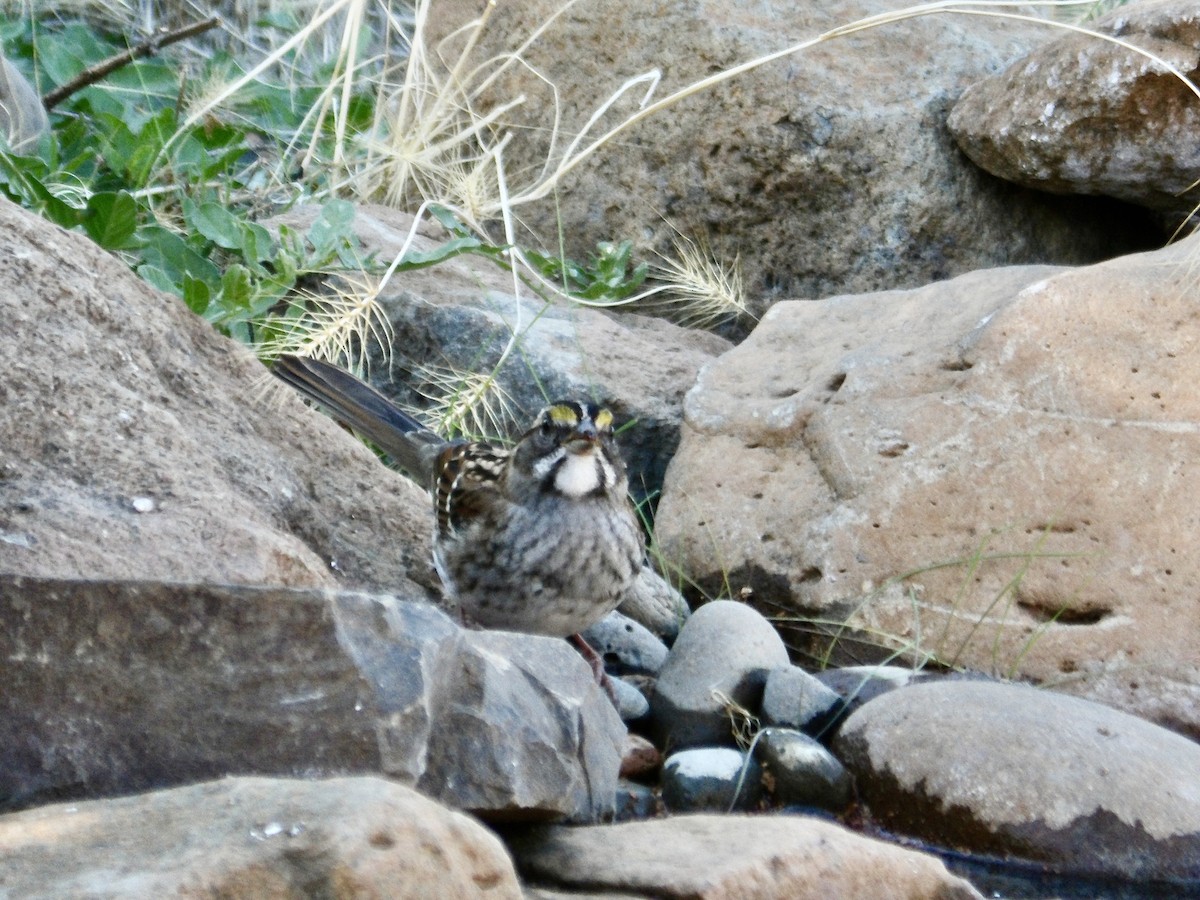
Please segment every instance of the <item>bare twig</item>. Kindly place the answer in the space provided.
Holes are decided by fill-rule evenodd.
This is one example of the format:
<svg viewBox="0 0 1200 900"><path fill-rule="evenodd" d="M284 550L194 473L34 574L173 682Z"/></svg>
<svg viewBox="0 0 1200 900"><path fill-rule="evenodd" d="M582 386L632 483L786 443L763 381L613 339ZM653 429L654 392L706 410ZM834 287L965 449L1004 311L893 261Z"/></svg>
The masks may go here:
<svg viewBox="0 0 1200 900"><path fill-rule="evenodd" d="M216 16L169 32L162 32L88 68L65 84L43 95L42 101L47 111L78 91L97 82L112 72L138 59L153 55L164 47L211 30L220 23Z"/></svg>

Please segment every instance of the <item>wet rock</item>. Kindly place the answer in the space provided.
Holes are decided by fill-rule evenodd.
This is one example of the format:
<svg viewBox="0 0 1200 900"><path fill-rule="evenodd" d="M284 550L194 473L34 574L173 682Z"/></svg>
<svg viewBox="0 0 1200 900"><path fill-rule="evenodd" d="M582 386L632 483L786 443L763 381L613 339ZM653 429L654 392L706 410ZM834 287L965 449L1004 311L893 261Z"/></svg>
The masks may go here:
<svg viewBox="0 0 1200 900"><path fill-rule="evenodd" d="M647 819L662 813L662 806L659 796L652 786L622 778L618 785L614 821L620 822Z"/></svg>
<svg viewBox="0 0 1200 900"><path fill-rule="evenodd" d="M816 680L841 698L843 705L841 712L842 718L876 697L912 683L920 675L909 668L894 666L881 665L877 666L850 666L825 670L814 675Z"/></svg>
<svg viewBox="0 0 1200 900"><path fill-rule="evenodd" d="M644 779L654 774L662 764L662 755L652 743L642 736L630 733L626 735L622 757L620 772L622 778Z"/></svg>
<svg viewBox="0 0 1200 900"><path fill-rule="evenodd" d="M113 795L233 774L314 775L350 772L383 774L419 788L442 802L494 819L544 819L565 816L588 821L611 814L624 730L587 666L565 641L511 633L464 631L434 607L385 595L153 583L74 582L0 576L0 759L0 801L11 808L57 799Z"/></svg>
<svg viewBox="0 0 1200 900"><path fill-rule="evenodd" d="M28 899L74 897L156 900L166 897L338 897L389 898L434 896L520 898L522 893L506 849L491 832L465 815L447 809L408 788L382 778L341 778L322 780L232 778L117 799L59 804L0 817L0 893Z"/></svg>
<svg viewBox="0 0 1200 900"><path fill-rule="evenodd" d="M700 744L732 742L731 716L739 715L730 703L751 711L758 709L767 672L789 665L788 653L778 634L768 621L750 607L734 601L715 601L700 607L686 623L674 645L660 674L651 704L653 724L663 744L671 748L682 748Z"/></svg>
<svg viewBox="0 0 1200 900"><path fill-rule="evenodd" d="M610 677L609 682L615 701L615 707L622 721L631 722L644 718L649 712L649 702L643 693L635 686L618 677Z"/></svg>
<svg viewBox="0 0 1200 900"><path fill-rule="evenodd" d="M720 812L745 811L754 809L762 795L762 768L755 759L744 752L730 748L696 748L671 754L664 762L661 782L663 803L673 812Z"/></svg>
<svg viewBox="0 0 1200 900"><path fill-rule="evenodd" d="M856 779L862 799L886 828L959 850L1036 860L1048 869L1119 877L1132 880L1181 879L1200 885L1200 745L1150 723L1096 703L1022 685L947 680L908 687L863 705L842 727L834 748Z"/></svg>
<svg viewBox="0 0 1200 900"><path fill-rule="evenodd" d="M835 812L843 811L851 801L853 794L853 781L843 765L819 742L801 732L784 728L766 728L761 731L754 746L756 757L764 764L770 775L771 794L778 805L815 807Z"/></svg>

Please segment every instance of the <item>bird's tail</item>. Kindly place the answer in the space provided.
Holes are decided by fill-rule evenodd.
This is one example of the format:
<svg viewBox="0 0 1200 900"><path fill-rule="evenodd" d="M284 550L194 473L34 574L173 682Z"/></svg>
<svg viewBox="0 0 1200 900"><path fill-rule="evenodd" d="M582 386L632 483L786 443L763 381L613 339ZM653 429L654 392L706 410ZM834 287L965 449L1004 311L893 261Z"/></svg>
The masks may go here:
<svg viewBox="0 0 1200 900"><path fill-rule="evenodd" d="M273 365L273 373L309 399L322 406L338 420L375 444L412 476L426 482L431 478L434 460L446 442L370 385L337 366L313 359L286 354L280 356Z"/></svg>

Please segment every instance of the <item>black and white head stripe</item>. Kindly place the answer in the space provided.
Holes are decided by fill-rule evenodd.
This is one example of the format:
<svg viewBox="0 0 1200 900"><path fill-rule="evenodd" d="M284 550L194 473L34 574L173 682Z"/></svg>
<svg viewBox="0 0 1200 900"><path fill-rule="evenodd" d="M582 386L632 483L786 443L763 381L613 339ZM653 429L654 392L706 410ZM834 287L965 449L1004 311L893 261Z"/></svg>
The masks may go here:
<svg viewBox="0 0 1200 900"><path fill-rule="evenodd" d="M535 427L552 436L554 442L533 464L533 476L566 497L577 498L605 493L617 483L619 476L604 440L611 436L613 417L609 410L590 404L583 404L573 401L560 401L544 409Z"/></svg>

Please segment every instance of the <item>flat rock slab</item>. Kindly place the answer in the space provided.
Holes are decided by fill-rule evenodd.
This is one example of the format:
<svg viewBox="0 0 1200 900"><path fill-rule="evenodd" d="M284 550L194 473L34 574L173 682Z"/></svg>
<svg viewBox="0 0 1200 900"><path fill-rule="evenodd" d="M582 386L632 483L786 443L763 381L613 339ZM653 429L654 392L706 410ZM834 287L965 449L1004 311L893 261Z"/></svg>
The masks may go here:
<svg viewBox="0 0 1200 900"><path fill-rule="evenodd" d="M967 882L949 873L937 858L863 837L830 822L793 816L689 815L642 822L579 828L539 828L518 836L509 835L509 845L523 875L537 886L632 893L641 896L742 900L826 900L840 898L968 900L981 897Z"/></svg>
<svg viewBox="0 0 1200 900"><path fill-rule="evenodd" d="M583 660L565 641L511 633L465 631L431 605L357 593L142 583L58 581L0 576L0 787L0 802L11 808L55 799L106 796L235 774L298 775L378 772L399 779L450 805L496 819L543 820L565 816L586 822L612 814L625 729Z"/></svg>
<svg viewBox="0 0 1200 900"><path fill-rule="evenodd" d="M1021 685L958 681L921 684L897 690L867 703L846 721L834 746L855 776L861 796L873 815L891 830L969 852L1009 854L1046 863L1051 869L1133 879L1188 880L1200 890L1200 746L1172 732L1116 710L1081 699Z"/></svg>
<svg viewBox="0 0 1200 900"><path fill-rule="evenodd" d="M54 805L0 817L0 892L6 897L41 900L75 897L152 900L173 896L262 898L343 897L384 900L430 897L518 898L522 896L512 864L502 844L491 832L465 815L447 809L401 785L378 778L341 778L307 781L259 778L233 778L124 798Z"/></svg>

